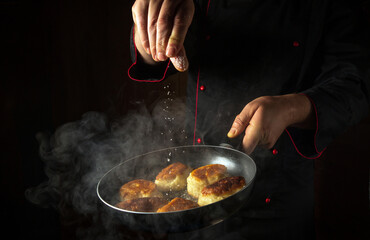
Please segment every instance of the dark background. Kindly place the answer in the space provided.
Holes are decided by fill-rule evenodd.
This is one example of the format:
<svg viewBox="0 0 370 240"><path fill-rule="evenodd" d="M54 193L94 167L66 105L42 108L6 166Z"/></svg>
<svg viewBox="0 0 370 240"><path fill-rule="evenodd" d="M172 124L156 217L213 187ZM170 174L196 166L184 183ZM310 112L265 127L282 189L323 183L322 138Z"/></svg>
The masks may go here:
<svg viewBox="0 0 370 240"><path fill-rule="evenodd" d="M127 77L127 70L131 63L129 55L129 35L132 22L131 17L131 6L134 1L120 0L101 1L93 0L55 0L5 1L1 0L0 4L1 86L0 102L1 110L1 159L2 163L0 172L1 184L1 215L7 224L0 225L18 239L73 239L77 223L66 226L62 224L63 220L56 211L35 206L28 202L24 196L25 189L37 185L46 179L38 152L38 143L35 137L36 133L42 131L52 132L59 126L67 122L79 120L82 114L89 111L105 112L112 119L122 116L137 106L137 102L145 102L149 106L164 94L163 86L168 83L145 84L132 81ZM369 185L370 117L350 129L331 144L321 158L315 161L315 173L316 227L318 239L365 239L369 226ZM186 77L182 74L177 74L169 79L172 88L179 97L184 96ZM369 1L361 1L365 12L369 13Z"/></svg>

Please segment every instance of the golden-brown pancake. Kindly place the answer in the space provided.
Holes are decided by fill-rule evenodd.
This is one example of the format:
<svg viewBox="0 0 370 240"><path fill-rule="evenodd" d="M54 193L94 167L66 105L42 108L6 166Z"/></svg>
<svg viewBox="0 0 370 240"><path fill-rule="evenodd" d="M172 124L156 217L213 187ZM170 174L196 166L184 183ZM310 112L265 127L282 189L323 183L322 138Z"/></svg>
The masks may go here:
<svg viewBox="0 0 370 240"><path fill-rule="evenodd" d="M185 199L183 198L177 197L173 199L169 202L169 203L158 209L157 212L165 212L178 211L185 210L193 208L198 207L198 205L197 203L190 200Z"/></svg>
<svg viewBox="0 0 370 240"><path fill-rule="evenodd" d="M144 212L155 212L161 207L168 203L167 199L156 197L151 197L149 198L142 198L132 199L120 202L121 203L116 204L116 207L127 210L131 211Z"/></svg>
<svg viewBox="0 0 370 240"><path fill-rule="evenodd" d="M200 167L192 171L187 179L187 190L189 194L190 195L195 198L199 198L198 197L202 189L207 186L219 180L228 176L227 172L227 168L223 165L219 164L210 164L212 165L208 165Z"/></svg>
<svg viewBox="0 0 370 240"><path fill-rule="evenodd" d="M202 206L216 202L226 198L234 194L242 189L246 184L244 177L238 176L233 176L231 177L227 177L220 180L214 183L203 188L200 195L199 194L198 202L199 206Z"/></svg>
<svg viewBox="0 0 370 240"><path fill-rule="evenodd" d="M166 192L171 191L180 191L186 189L187 184L186 180L192 170L190 167L182 163L178 162L171 164L162 170L156 177L155 183L160 191Z"/></svg>
<svg viewBox="0 0 370 240"><path fill-rule="evenodd" d="M158 191L158 190L154 182L149 181L142 179L136 179L125 184L121 187L119 193L120 193L120 197L122 201L139 198L156 197L163 197L162 193Z"/></svg>

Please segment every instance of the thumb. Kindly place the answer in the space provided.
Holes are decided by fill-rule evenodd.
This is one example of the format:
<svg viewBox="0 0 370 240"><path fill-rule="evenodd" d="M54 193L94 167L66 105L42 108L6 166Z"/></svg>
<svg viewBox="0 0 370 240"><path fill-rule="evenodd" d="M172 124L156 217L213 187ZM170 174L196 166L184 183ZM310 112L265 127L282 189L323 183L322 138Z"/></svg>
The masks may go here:
<svg viewBox="0 0 370 240"><path fill-rule="evenodd" d="M246 128L248 126L251 119L255 111L255 107L250 107L250 104L247 104L244 108L239 115L237 115L227 135L229 138L233 138L236 137L242 133Z"/></svg>
<svg viewBox="0 0 370 240"><path fill-rule="evenodd" d="M171 57L170 59L172 63L177 70L181 72L183 72L187 70L189 66L189 64L184 47L183 46L176 57Z"/></svg>

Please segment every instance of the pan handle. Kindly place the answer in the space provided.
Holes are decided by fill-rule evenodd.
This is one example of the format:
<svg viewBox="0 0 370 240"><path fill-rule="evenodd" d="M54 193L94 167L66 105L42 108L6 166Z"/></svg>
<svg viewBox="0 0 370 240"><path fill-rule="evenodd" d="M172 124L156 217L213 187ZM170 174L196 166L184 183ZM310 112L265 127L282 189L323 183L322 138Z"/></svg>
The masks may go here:
<svg viewBox="0 0 370 240"><path fill-rule="evenodd" d="M220 144L219 145L219 146L228 148L233 149L235 148L231 145L227 143L222 143Z"/></svg>
<svg viewBox="0 0 370 240"><path fill-rule="evenodd" d="M235 138L231 138L225 137L226 138L222 139L221 144L218 145L220 146L225 147L238 150L241 151L242 149L242 142L244 135L242 134Z"/></svg>

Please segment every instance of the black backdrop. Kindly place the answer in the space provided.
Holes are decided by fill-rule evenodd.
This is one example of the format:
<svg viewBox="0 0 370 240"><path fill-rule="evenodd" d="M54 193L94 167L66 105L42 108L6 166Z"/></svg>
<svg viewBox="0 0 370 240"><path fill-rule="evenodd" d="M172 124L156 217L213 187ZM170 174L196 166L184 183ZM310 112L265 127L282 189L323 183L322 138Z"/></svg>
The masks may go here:
<svg viewBox="0 0 370 240"><path fill-rule="evenodd" d="M28 187L34 186L46 179L38 152L38 143L35 136L38 131L52 132L62 124L80 119L82 114L88 111L105 112L111 118L122 116L135 107L137 102L144 102L149 106L163 95L163 83L153 84L139 84L128 79L127 70L130 64L129 51L129 33L131 26L131 6L134 1L120 0L103 1L91 0L18 0L0 0L1 86L1 159L1 215L7 224L1 225L17 239L35 238L42 239L75 239L74 231L77 223L66 226L61 224L61 218L56 211L34 206L25 199L24 192ZM355 239L364 236L369 225L369 148L370 122L369 118L340 136L315 163L315 174L316 226L318 239L343 238ZM170 79L173 88L180 97L184 95L185 76L180 74ZM365 11L369 9L369 1L363 1Z"/></svg>

